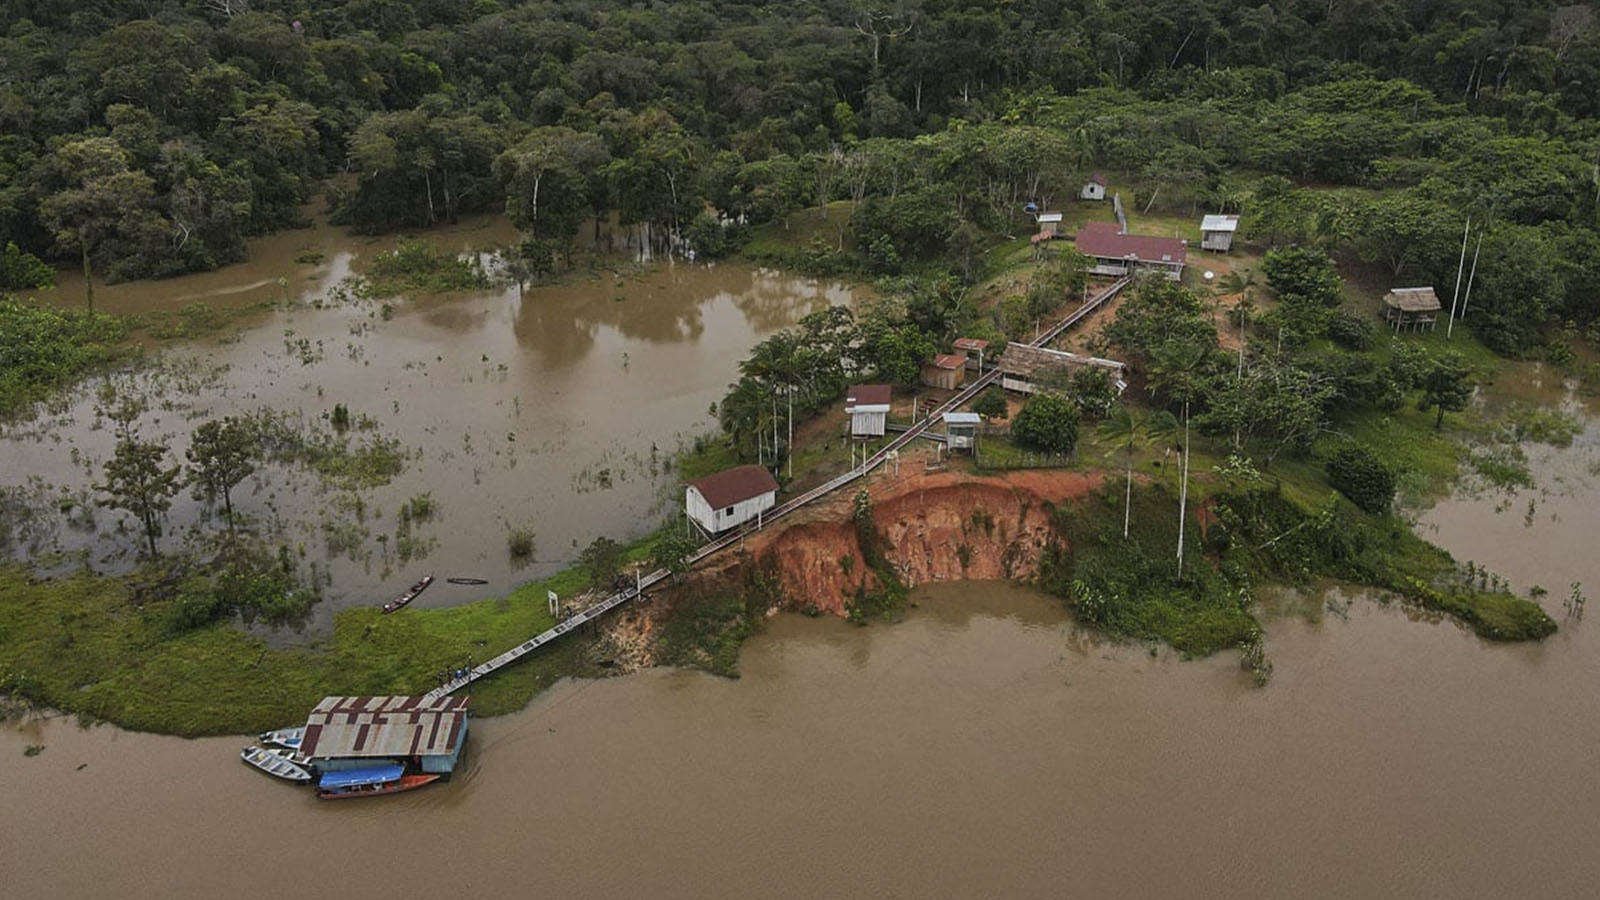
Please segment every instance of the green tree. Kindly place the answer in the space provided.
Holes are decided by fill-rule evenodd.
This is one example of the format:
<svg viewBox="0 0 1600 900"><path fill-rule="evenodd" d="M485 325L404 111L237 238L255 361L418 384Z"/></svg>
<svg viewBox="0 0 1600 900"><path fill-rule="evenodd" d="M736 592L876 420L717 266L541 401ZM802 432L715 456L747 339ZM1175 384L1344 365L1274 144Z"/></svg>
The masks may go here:
<svg viewBox="0 0 1600 900"><path fill-rule="evenodd" d="M141 441L135 437L126 437L118 442L113 458L107 461L104 468L104 481L95 485L96 490L108 496L100 505L123 510L133 514L141 522L150 558L157 557L157 541L162 533L162 525L173 497L181 487L181 467L176 465L169 467L163 465L170 449L165 443Z"/></svg>
<svg viewBox="0 0 1600 900"><path fill-rule="evenodd" d="M656 540L652 547L651 565L657 568L666 570L675 582L692 568L688 558L699 548L699 542L677 528L672 528Z"/></svg>
<svg viewBox="0 0 1600 900"><path fill-rule="evenodd" d="M254 458L258 455L259 447L254 429L242 420L226 416L222 421L211 420L200 425L194 433L186 454L189 464L188 480L196 489L196 497L212 503L221 498L230 534L235 530L234 511L231 502L231 490L255 471Z"/></svg>
<svg viewBox="0 0 1600 900"><path fill-rule="evenodd" d="M1004 389L996 385L988 388L982 392L972 404L972 411L989 419L1004 419L1008 417L1009 411Z"/></svg>
<svg viewBox="0 0 1600 900"><path fill-rule="evenodd" d="M602 536L597 538L581 552L578 563L589 576L591 586L597 588L608 588L620 570L622 559L620 545L608 537Z"/></svg>
<svg viewBox="0 0 1600 900"><path fill-rule="evenodd" d="M15 242L7 242L0 254L0 291L10 291L48 288L54 286L54 272L50 267L33 255L22 251Z"/></svg>
<svg viewBox="0 0 1600 900"><path fill-rule="evenodd" d="M1075 448L1078 437L1080 410L1072 398L1053 392L1046 392L1032 395L1018 414L1012 426L1012 433L1018 443L1047 453L1070 454Z"/></svg>
<svg viewBox="0 0 1600 900"><path fill-rule="evenodd" d="M494 169L504 188L507 215L522 232L534 238L558 241L564 247L570 244L579 226L592 210L591 201L594 180L603 178L609 155L603 141L596 135L579 132L563 126L548 126L534 129L495 161Z"/></svg>
<svg viewBox="0 0 1600 900"><path fill-rule="evenodd" d="M1370 513L1381 514L1389 509L1396 491L1396 477L1394 471L1388 466L1367 446L1358 444L1342 448L1329 459L1325 468L1331 484L1360 508Z"/></svg>
<svg viewBox="0 0 1600 900"><path fill-rule="evenodd" d="M1458 355L1448 354L1436 360L1421 380L1422 394L1418 401L1418 409L1423 412L1437 410L1436 429L1440 429L1446 412L1458 412L1466 409L1475 388L1470 371Z"/></svg>
<svg viewBox="0 0 1600 900"><path fill-rule="evenodd" d="M65 251L77 250L80 254L85 283L86 305L93 311L93 281L92 258L101 245L131 223L141 213L147 213L154 199L154 183L146 173L129 170L127 152L110 138L88 138L66 143L57 152L56 165L67 178L69 186L43 199L39 209L40 218L53 231L58 247Z"/></svg>

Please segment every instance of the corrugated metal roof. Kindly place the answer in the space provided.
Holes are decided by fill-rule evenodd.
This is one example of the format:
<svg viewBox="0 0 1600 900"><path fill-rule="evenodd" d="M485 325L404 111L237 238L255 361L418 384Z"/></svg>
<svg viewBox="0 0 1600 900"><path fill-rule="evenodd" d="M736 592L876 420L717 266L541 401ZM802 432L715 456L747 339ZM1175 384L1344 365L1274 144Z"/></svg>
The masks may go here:
<svg viewBox="0 0 1600 900"><path fill-rule="evenodd" d="M300 753L312 758L373 757L401 758L425 755L443 755L452 752L466 723L468 698L448 696L433 700L410 696L375 696L371 697L326 697L314 709L308 719Z"/></svg>
<svg viewBox="0 0 1600 900"><path fill-rule="evenodd" d="M1201 231L1218 232L1231 232L1237 230L1239 217L1231 215L1213 215L1204 215L1201 226Z"/></svg>
<svg viewBox="0 0 1600 900"><path fill-rule="evenodd" d="M943 421L948 425L977 425L981 423L981 418L978 414L969 412L948 412L943 414Z"/></svg>
<svg viewBox="0 0 1600 900"><path fill-rule="evenodd" d="M713 509L724 508L778 490L778 485L770 472L758 465L745 465L722 471L688 483L694 487Z"/></svg>
<svg viewBox="0 0 1600 900"><path fill-rule="evenodd" d="M871 385L856 385L848 388L845 407L847 412L851 412L860 407L883 407L885 412L892 401L892 389L890 385L878 384Z"/></svg>
<svg viewBox="0 0 1600 900"><path fill-rule="evenodd" d="M966 363L966 357L963 355L947 354L942 354L934 357L928 364L942 369L954 369L963 368Z"/></svg>
<svg viewBox="0 0 1600 900"><path fill-rule="evenodd" d="M1043 223L1057 223L1061 222L1063 218L1063 213L1056 211L1041 212L1038 216L1038 222Z"/></svg>
<svg viewBox="0 0 1600 900"><path fill-rule="evenodd" d="M1089 182L1103 186L1108 185L1108 179L1102 173L1094 173L1089 178Z"/></svg>
<svg viewBox="0 0 1600 900"><path fill-rule="evenodd" d="M987 340L964 337L958 337L953 342L953 346L958 349L967 350L980 350L985 349L990 345Z"/></svg>
<svg viewBox="0 0 1600 900"><path fill-rule="evenodd" d="M1080 252L1092 257L1181 264L1186 262L1186 246L1182 239L1120 233L1115 223L1094 221L1086 223L1076 236L1075 241Z"/></svg>

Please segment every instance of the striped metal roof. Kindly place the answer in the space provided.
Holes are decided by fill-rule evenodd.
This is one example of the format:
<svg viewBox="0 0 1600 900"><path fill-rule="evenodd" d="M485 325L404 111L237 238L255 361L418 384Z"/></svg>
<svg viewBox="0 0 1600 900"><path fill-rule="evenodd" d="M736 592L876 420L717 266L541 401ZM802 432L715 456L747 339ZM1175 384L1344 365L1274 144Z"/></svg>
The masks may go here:
<svg viewBox="0 0 1600 900"><path fill-rule="evenodd" d="M300 753L312 758L369 757L399 758L452 753L465 726L469 698L448 696L434 700L416 696L374 696L370 697L326 697L311 711Z"/></svg>

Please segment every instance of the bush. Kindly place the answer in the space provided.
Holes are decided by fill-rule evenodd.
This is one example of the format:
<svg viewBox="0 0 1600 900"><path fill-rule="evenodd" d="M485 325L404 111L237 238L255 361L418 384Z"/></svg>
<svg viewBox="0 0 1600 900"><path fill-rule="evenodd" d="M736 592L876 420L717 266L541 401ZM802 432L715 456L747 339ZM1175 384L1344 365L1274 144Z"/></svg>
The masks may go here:
<svg viewBox="0 0 1600 900"><path fill-rule="evenodd" d="M1396 487L1396 473L1385 464L1367 446L1353 445L1340 450L1325 464L1330 483L1360 508L1369 513L1382 514L1388 510L1394 498Z"/></svg>
<svg viewBox="0 0 1600 900"><path fill-rule="evenodd" d="M1374 332L1370 321L1363 317L1342 310L1335 313L1328 323L1326 333L1328 338L1338 345L1347 349L1360 351L1368 349L1373 345Z"/></svg>
<svg viewBox="0 0 1600 900"><path fill-rule="evenodd" d="M1315 248L1295 247L1271 250L1262 261L1262 268L1271 286L1286 304L1329 308L1338 306L1342 300L1342 282L1327 254Z"/></svg>
<svg viewBox="0 0 1600 900"><path fill-rule="evenodd" d="M1004 419L1008 417L1009 413L1007 401L1004 393L1004 389L996 385L990 387L981 393L973 403L972 410L988 419Z"/></svg>
<svg viewBox="0 0 1600 900"><path fill-rule="evenodd" d="M85 372L113 362L125 352L118 344L125 333L122 321L110 316L88 312L60 310L0 296L0 416L17 415Z"/></svg>
<svg viewBox="0 0 1600 900"><path fill-rule="evenodd" d="M1080 410L1071 398L1055 393L1038 393L1029 399L1013 424L1012 433L1018 443L1047 453L1069 454L1074 450L1078 438Z"/></svg>

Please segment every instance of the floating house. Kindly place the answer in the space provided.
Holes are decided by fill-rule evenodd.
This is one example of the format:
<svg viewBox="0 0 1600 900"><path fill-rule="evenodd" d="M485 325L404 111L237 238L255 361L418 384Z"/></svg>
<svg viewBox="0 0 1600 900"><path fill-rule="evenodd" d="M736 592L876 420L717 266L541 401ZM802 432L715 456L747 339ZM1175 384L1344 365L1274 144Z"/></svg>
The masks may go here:
<svg viewBox="0 0 1600 900"><path fill-rule="evenodd" d="M929 387L951 390L959 388L963 381L966 359L965 355L949 354L941 354L923 364L921 372L921 382Z"/></svg>
<svg viewBox="0 0 1600 900"><path fill-rule="evenodd" d="M1239 217L1231 215L1205 215L1202 220L1201 228L1202 234L1202 249L1226 252L1231 248L1231 244L1239 223Z"/></svg>
<svg viewBox="0 0 1600 900"><path fill-rule="evenodd" d="M1036 393L1040 388L1038 381L1043 373L1055 369L1073 370L1086 366L1105 368L1112 372L1112 379L1119 392L1126 388L1126 365L1120 361L1086 356L1047 348L1011 343L996 362L1002 373L1001 385L1007 390L1025 394Z"/></svg>
<svg viewBox="0 0 1600 900"><path fill-rule="evenodd" d="M1038 234L1054 237L1059 234L1063 219L1063 214L1058 211L1047 211L1037 214Z"/></svg>
<svg viewBox="0 0 1600 900"><path fill-rule="evenodd" d="M945 427L947 449L952 452L961 451L971 452L975 446L981 418L977 413L967 412L946 412L942 417Z"/></svg>
<svg viewBox="0 0 1600 900"><path fill-rule="evenodd" d="M890 385L858 385L850 387L846 394L845 411L851 418L851 437L858 439L865 439L884 436L886 432L886 417L890 410L892 391Z"/></svg>
<svg viewBox="0 0 1600 900"><path fill-rule="evenodd" d="M1092 221L1085 224L1075 237L1077 249L1091 260L1091 273L1121 277L1140 270L1161 272L1174 281L1180 280L1186 261L1186 242L1181 239L1123 233L1115 223Z"/></svg>
<svg viewBox="0 0 1600 900"><path fill-rule="evenodd" d="M776 505L777 482L769 471L759 465L744 465L712 474L688 483L686 487L686 514L708 534L715 535L754 520L759 521L761 514Z"/></svg>
<svg viewBox="0 0 1600 900"><path fill-rule="evenodd" d="M449 776L460 760L468 733L468 697L450 696L431 699L419 696L329 696L318 703L309 716L299 751L324 776L330 773L371 771L374 778L397 767L413 772ZM356 776L335 776L336 781Z"/></svg>
<svg viewBox="0 0 1600 900"><path fill-rule="evenodd" d="M1436 326L1437 315L1442 308L1433 287L1394 288L1382 298L1383 311L1386 320L1396 332L1403 330L1419 330L1425 327L1432 331Z"/></svg>
<svg viewBox="0 0 1600 900"><path fill-rule="evenodd" d="M1084 200L1101 201L1105 200L1108 186L1108 179L1100 173L1093 173L1081 189L1080 198Z"/></svg>

